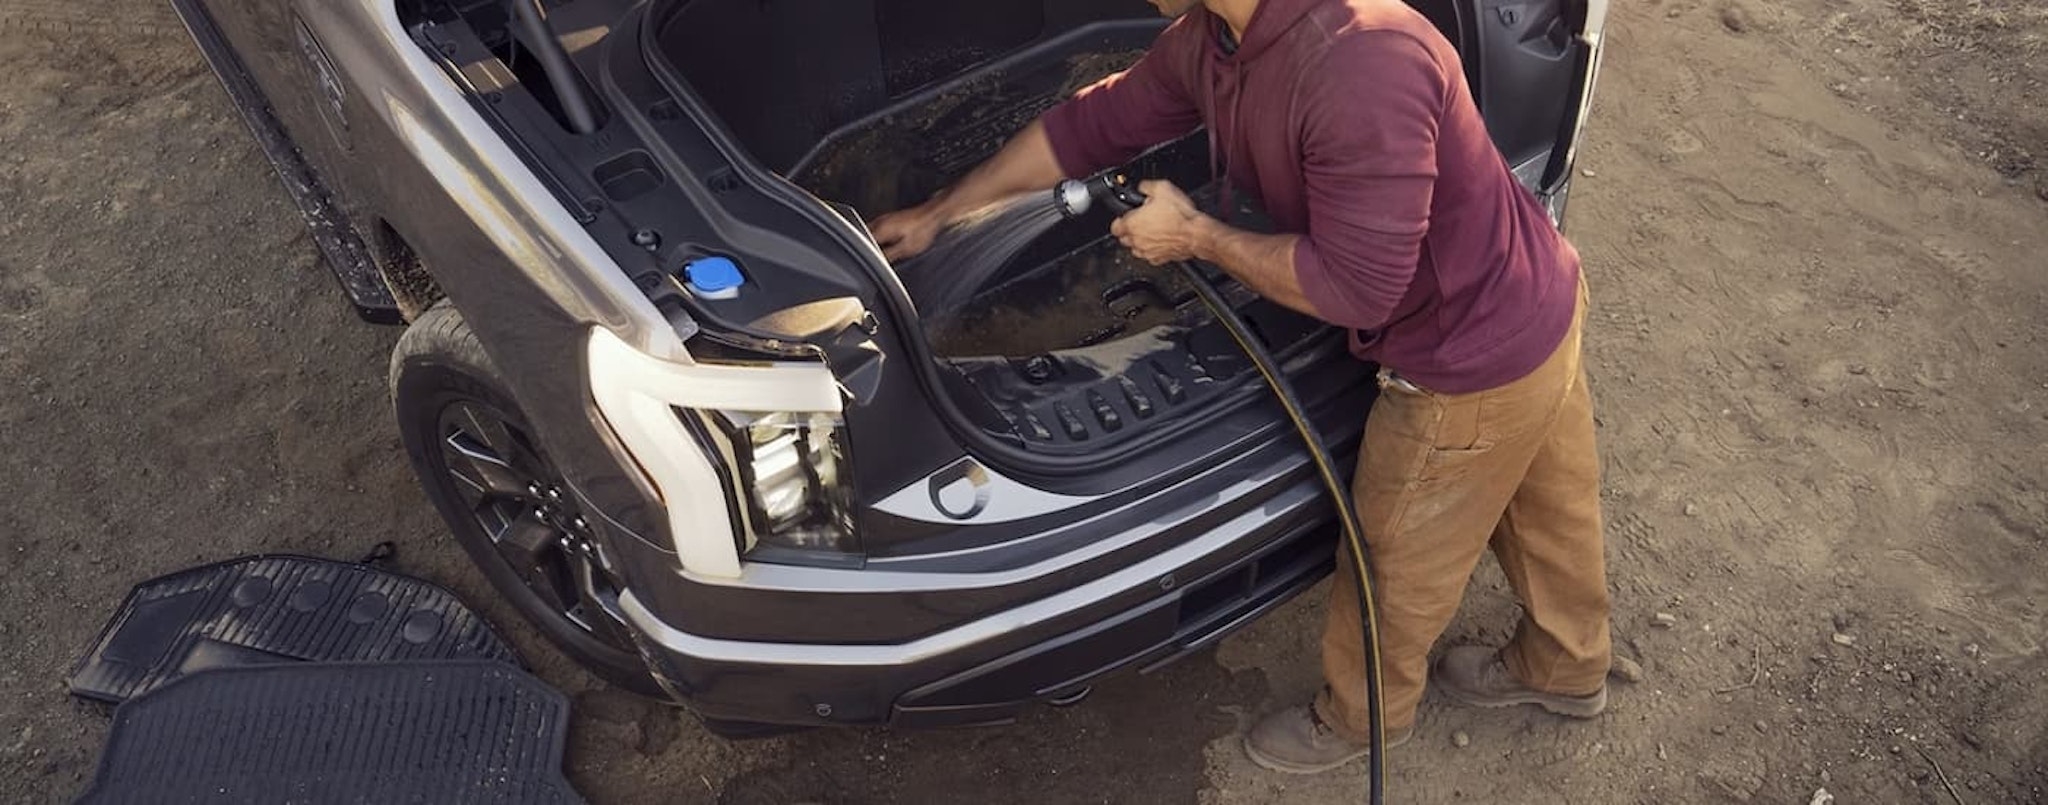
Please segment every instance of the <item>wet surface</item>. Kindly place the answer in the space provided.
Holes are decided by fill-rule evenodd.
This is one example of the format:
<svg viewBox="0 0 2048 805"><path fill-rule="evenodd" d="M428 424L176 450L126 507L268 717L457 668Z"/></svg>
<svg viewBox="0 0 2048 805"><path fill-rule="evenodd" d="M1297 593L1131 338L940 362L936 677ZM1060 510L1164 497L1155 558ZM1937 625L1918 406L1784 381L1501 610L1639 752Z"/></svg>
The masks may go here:
<svg viewBox="0 0 2048 805"><path fill-rule="evenodd" d="M789 174L792 181L823 198L851 205L868 219L919 203L994 153L1018 131L1069 94L1069 88L1086 85L1125 68L1142 56L1142 49L1102 53L1050 54L1047 60L1024 64L1004 73L980 75L895 112L871 119L831 137Z"/></svg>
<svg viewBox="0 0 2048 805"><path fill-rule="evenodd" d="M980 294L955 311L937 311L926 319L935 352L946 357L1025 356L1093 345L1182 320L1174 301L1187 299L1186 281L1175 268L1148 266L1111 241L1102 241L1059 263L1041 266L1025 276L1012 278Z"/></svg>

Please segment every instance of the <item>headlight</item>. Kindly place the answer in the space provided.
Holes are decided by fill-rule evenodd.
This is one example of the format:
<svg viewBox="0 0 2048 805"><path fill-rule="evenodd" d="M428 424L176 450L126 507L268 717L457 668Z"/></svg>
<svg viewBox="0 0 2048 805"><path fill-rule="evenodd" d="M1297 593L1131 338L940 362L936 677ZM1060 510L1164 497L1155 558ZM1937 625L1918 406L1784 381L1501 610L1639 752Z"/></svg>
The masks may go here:
<svg viewBox="0 0 2048 805"><path fill-rule="evenodd" d="M849 491L844 481L850 473L845 433L836 416L814 413L758 413L724 411L707 413L703 418L716 428L717 448L734 467L732 497L740 502L747 522L745 552L764 555L777 548L804 551L852 552L858 547L852 521Z"/></svg>
<svg viewBox="0 0 2048 805"><path fill-rule="evenodd" d="M624 452L623 459L636 468L662 503L679 561L687 572L705 577L736 578L742 575L741 549L770 544L851 545L851 528L839 528L836 542L825 538L846 521L844 438L837 424L843 395L831 370L816 362L766 361L744 366L668 361L638 351L601 326L591 331L588 356L592 397ZM741 481L749 473L761 483ZM768 496L755 495L756 488L772 492ZM739 414L722 412L788 412Z"/></svg>

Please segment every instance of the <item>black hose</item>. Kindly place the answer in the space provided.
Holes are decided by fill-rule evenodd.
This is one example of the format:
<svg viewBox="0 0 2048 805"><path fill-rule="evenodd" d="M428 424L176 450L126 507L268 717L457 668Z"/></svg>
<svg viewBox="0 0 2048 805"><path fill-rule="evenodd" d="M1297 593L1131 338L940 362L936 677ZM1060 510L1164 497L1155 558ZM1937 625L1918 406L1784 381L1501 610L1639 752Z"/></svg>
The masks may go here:
<svg viewBox="0 0 2048 805"><path fill-rule="evenodd" d="M1323 439L1271 354L1232 307L1192 263L1184 262L1178 264L1199 296L1257 368L1304 442L1335 506L1358 583L1356 587L1367 655L1369 779L1368 801L1374 805L1384 802L1384 734L1376 612L1367 549L1351 497L1351 489L1337 470Z"/></svg>
<svg viewBox="0 0 2048 805"><path fill-rule="evenodd" d="M1384 803L1384 724L1377 620L1368 549L1352 500L1350 486L1339 472L1319 432L1271 353L1193 262L1176 263L1196 293L1256 367L1302 439L1338 513L1338 520L1353 566L1367 658L1366 679L1368 698L1368 800L1373 805ZM1121 214L1144 204L1147 199L1123 173L1114 172L1083 182L1064 182L1054 192L1055 202L1068 217L1079 216L1096 201Z"/></svg>
<svg viewBox="0 0 2048 805"><path fill-rule="evenodd" d="M598 129L597 111L586 94L568 54L548 24L541 0L509 0L512 13L522 28L529 46L541 61L543 69L573 132L587 135Z"/></svg>

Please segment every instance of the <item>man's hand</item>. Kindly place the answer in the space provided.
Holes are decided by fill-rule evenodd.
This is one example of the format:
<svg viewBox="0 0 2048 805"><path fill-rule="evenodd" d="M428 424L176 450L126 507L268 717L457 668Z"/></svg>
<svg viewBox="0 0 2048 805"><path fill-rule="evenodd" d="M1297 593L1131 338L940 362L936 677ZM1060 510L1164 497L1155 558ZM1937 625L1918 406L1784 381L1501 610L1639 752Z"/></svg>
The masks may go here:
<svg viewBox="0 0 2048 805"><path fill-rule="evenodd" d="M1198 255L1198 242L1204 226L1214 220L1199 211L1185 194L1171 182L1154 180L1141 183L1138 189L1148 197L1146 203L1139 208L1118 218L1112 225L1111 231L1135 256L1153 265L1196 259Z"/></svg>
<svg viewBox="0 0 2048 805"><path fill-rule="evenodd" d="M1291 234L1259 234L1234 228L1197 210L1185 194L1168 181L1141 182L1139 190L1148 196L1145 204L1115 221L1111 231L1134 255L1154 265L1177 261L1198 260L1216 265L1267 299L1312 316L1321 317L1300 286L1293 257L1301 237Z"/></svg>
<svg viewBox="0 0 2048 805"><path fill-rule="evenodd" d="M936 198L919 206L883 215L871 222L870 228L885 257L893 264L913 258L929 249L938 234L947 224L941 206L941 200Z"/></svg>
<svg viewBox="0 0 2048 805"><path fill-rule="evenodd" d="M970 212L1018 194L1050 189L1064 177L1041 121L1035 121L1010 140L993 158L972 170L955 185L917 207L877 217L869 226L886 258L896 264L926 252L944 229Z"/></svg>

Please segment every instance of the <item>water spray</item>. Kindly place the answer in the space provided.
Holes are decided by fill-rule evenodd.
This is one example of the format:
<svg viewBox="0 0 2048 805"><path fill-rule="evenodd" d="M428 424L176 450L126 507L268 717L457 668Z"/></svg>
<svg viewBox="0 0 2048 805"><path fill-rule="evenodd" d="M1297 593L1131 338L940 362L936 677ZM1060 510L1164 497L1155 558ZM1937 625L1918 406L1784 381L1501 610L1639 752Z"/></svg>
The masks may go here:
<svg viewBox="0 0 2048 805"><path fill-rule="evenodd" d="M1384 729L1377 623L1367 547L1345 479L1339 474L1321 436L1276 361L1243 320L1191 261L1177 264L1197 294L1252 362L1274 393L1305 444L1334 505L1355 573L1367 658L1369 775L1368 802L1378 805L1384 800ZM1063 180L1053 191L1055 205L1067 219L1082 216L1098 204L1119 216L1143 206L1147 198L1124 172L1111 172L1086 180Z"/></svg>

